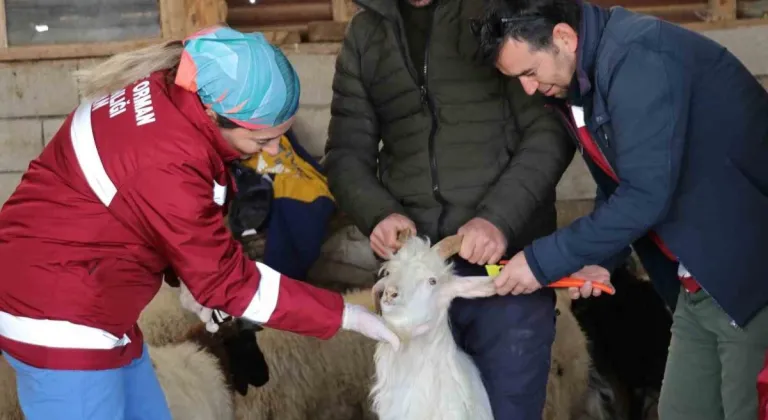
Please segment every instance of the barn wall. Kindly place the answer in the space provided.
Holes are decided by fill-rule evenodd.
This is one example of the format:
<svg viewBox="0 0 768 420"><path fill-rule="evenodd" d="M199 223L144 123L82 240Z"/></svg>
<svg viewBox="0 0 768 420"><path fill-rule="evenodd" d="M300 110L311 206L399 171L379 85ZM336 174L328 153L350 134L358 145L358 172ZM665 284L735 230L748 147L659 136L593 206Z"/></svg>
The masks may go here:
<svg viewBox="0 0 768 420"><path fill-rule="evenodd" d="M0 63L0 203L4 202L15 188L30 160L39 154L47 142L57 130L64 118L79 102L78 88L70 76L75 69L97 62L96 60L66 60L11 63ZM308 151L315 156L321 156L326 139L328 122L330 117L329 106L332 96L331 85L334 71L335 55L324 53L289 52L288 56L300 75L302 84L301 105L295 129ZM768 89L768 49L754 48L755 45L768 45L768 25L748 28L714 31L705 34L731 49L753 73L760 77ZM589 210L594 193L594 185L584 166L582 158L577 155L558 186L558 196L562 219L567 221Z"/></svg>

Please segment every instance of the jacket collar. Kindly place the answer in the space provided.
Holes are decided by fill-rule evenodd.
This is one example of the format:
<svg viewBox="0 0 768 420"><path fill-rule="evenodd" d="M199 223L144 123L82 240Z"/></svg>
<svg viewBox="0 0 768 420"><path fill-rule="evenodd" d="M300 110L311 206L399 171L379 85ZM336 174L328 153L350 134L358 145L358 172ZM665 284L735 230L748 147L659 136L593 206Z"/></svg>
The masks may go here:
<svg viewBox="0 0 768 420"><path fill-rule="evenodd" d="M399 0L353 0L353 2L365 10L369 10L377 13L390 20L395 21L401 20L401 16L399 6ZM459 0L434 0L435 4L446 3L452 1L461 1ZM479 0L472 0L472 2L479 2Z"/></svg>
<svg viewBox="0 0 768 420"><path fill-rule="evenodd" d="M241 156L223 137L220 130L208 116L197 94L188 91L171 82L168 83L169 97L181 114L208 140L225 163L240 159Z"/></svg>
<svg viewBox="0 0 768 420"><path fill-rule="evenodd" d="M391 20L396 20L400 18L399 6L397 0L353 0L354 3L364 9L373 11Z"/></svg>
<svg viewBox="0 0 768 420"><path fill-rule="evenodd" d="M610 10L593 5L587 2L582 2L582 11L581 22L579 30L579 39L577 49L577 61L575 74L569 92L577 97L571 99L578 100L591 92L594 81L594 73L596 62L597 52L604 29L610 16Z"/></svg>

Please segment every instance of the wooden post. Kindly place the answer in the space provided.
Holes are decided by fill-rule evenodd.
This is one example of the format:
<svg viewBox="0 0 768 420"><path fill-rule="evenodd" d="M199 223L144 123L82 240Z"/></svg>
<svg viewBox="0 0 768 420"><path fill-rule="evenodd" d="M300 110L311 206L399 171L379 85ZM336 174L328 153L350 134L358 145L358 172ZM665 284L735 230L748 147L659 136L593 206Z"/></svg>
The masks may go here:
<svg viewBox="0 0 768 420"><path fill-rule="evenodd" d="M161 22L162 32L163 38L170 39L181 39L202 28L212 25L226 22L227 12L226 0L160 0Z"/></svg>
<svg viewBox="0 0 768 420"><path fill-rule="evenodd" d="M227 16L227 5L225 0L185 0L186 20L186 29L187 35L205 27L217 24L225 24Z"/></svg>
<svg viewBox="0 0 768 420"><path fill-rule="evenodd" d="M6 11L5 4L5 0L0 0L0 48L8 48L7 29Z"/></svg>
<svg viewBox="0 0 768 420"><path fill-rule="evenodd" d="M159 3L160 10L161 30L162 37L165 39L179 39L184 38L186 30L184 3L184 0L160 0Z"/></svg>
<svg viewBox="0 0 768 420"><path fill-rule="evenodd" d="M337 22L348 22L357 10L357 6L350 0L331 0L333 15L333 20Z"/></svg>
<svg viewBox="0 0 768 420"><path fill-rule="evenodd" d="M731 20L735 20L737 17L737 0L709 0L710 12L710 16L712 21Z"/></svg>

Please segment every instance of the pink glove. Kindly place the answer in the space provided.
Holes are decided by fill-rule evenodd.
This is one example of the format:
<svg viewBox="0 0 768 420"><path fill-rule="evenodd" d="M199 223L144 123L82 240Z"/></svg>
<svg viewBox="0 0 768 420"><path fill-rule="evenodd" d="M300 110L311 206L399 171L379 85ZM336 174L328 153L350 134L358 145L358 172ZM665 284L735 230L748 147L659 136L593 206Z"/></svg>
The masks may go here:
<svg viewBox="0 0 768 420"><path fill-rule="evenodd" d="M386 341L390 343L396 351L399 349L400 341L397 335L389 329L380 317L372 313L362 306L349 303L345 303L341 329L354 331L378 341Z"/></svg>

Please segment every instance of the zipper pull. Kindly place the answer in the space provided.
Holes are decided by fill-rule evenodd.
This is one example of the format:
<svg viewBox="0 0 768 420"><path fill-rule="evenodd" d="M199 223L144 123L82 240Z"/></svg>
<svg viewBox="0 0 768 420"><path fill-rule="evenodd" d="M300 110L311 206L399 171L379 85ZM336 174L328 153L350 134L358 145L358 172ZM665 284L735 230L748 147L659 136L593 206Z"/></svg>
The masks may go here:
<svg viewBox="0 0 768 420"><path fill-rule="evenodd" d="M422 84L420 87L420 93L421 101L423 105L427 105L427 91L425 85Z"/></svg>

